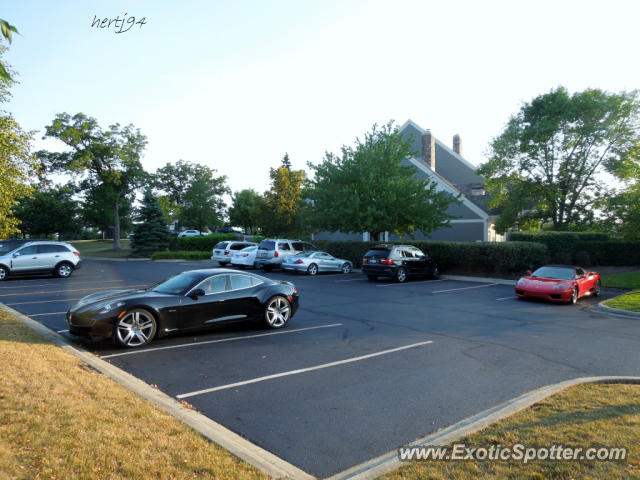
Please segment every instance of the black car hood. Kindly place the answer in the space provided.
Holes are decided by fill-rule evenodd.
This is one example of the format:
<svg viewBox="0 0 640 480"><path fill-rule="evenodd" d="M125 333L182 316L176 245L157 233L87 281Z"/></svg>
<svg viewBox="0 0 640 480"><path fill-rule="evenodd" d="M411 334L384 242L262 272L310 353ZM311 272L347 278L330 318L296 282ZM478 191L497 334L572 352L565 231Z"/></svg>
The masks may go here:
<svg viewBox="0 0 640 480"><path fill-rule="evenodd" d="M91 294L82 298L77 302L76 307L83 306L112 299L116 300L127 300L131 298L138 297L141 295L154 294L154 292L138 289L122 289L118 290L108 290Z"/></svg>

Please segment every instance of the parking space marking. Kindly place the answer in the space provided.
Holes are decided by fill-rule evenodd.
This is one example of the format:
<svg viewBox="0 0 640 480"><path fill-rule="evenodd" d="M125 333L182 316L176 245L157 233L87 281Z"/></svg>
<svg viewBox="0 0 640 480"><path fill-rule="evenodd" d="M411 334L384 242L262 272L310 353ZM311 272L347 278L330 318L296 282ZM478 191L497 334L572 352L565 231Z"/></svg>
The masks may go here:
<svg viewBox="0 0 640 480"><path fill-rule="evenodd" d="M4 290L22 288L23 290L25 286L32 287L45 287L57 282L59 286L61 282L58 280L52 280L47 283L43 284L28 284L17 286L10 285L8 286L4 286L0 287L0 290ZM89 283L101 283L99 284L108 283L124 282L127 280L107 280L103 281L88 281L90 282L83 281L79 281L73 282L78 284L85 285ZM67 282L72 284L72 281Z"/></svg>
<svg viewBox="0 0 640 480"><path fill-rule="evenodd" d="M4 305L11 306L21 305L34 304L48 303L63 302L70 302L80 300L79 298L75 299L58 299L54 300L36 301L25 302L11 303L7 303Z"/></svg>
<svg viewBox="0 0 640 480"><path fill-rule="evenodd" d="M512 296L506 297L495 299L498 301L502 301L510 299L513 299L518 298L514 295L510 295Z"/></svg>
<svg viewBox="0 0 640 480"><path fill-rule="evenodd" d="M49 291L43 290L35 292L19 293L4 294L0 294L0 297L15 296L21 296L32 295L45 294L62 293L77 292L95 290L99 291L105 288L88 288L86 289L60 290L54 291ZM123 286L124 289L128 289L137 287L141 287L148 286L148 283L143 285L139 285Z"/></svg>
<svg viewBox="0 0 640 480"><path fill-rule="evenodd" d="M451 280L443 279L439 279L437 280L429 280L414 282L406 282L400 283L398 282L385 284L381 284L375 285L378 287L396 286L401 285L410 285L426 283L433 283L438 282L449 281Z"/></svg>
<svg viewBox="0 0 640 480"><path fill-rule="evenodd" d="M277 378L328 368L335 366L351 363L383 355L392 353L433 343L433 341L425 341L403 346L364 355L310 367L274 374L243 381L225 385L177 395L176 398L181 399L217 391L260 382Z"/></svg>
<svg viewBox="0 0 640 480"><path fill-rule="evenodd" d="M65 333L69 331L70 330L67 329L63 330L59 330L55 333Z"/></svg>
<svg viewBox="0 0 640 480"><path fill-rule="evenodd" d="M466 287L451 289L435 291L432 292L433 294L440 293L462 290L474 289L487 287L491 286L498 285L497 283L489 283L491 284L487 284L478 286Z"/></svg>
<svg viewBox="0 0 640 480"><path fill-rule="evenodd" d="M121 356L137 354L163 350L211 344L239 340L263 337L282 334L291 333L342 326L342 323L337 323L333 324L323 325L318 326L272 332L268 333L219 339L208 341L194 342L185 344L173 345L162 347L157 347L112 354L101 356L102 359L117 357Z"/></svg>
<svg viewBox="0 0 640 480"><path fill-rule="evenodd" d="M65 311L63 312L57 312L45 313L35 314L31 314L27 315L30 317L43 316L53 315L66 314L67 312Z"/></svg>
<svg viewBox="0 0 640 480"><path fill-rule="evenodd" d="M362 281L366 280L365 279L364 277L360 278L352 279L342 280L338 280L334 283L345 282Z"/></svg>

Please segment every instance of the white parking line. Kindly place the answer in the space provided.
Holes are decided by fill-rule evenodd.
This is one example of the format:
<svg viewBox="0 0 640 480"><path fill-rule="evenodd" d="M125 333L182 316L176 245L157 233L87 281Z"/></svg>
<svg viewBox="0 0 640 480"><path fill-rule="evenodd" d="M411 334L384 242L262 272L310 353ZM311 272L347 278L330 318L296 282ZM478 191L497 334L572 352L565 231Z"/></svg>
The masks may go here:
<svg viewBox="0 0 640 480"><path fill-rule="evenodd" d="M513 295L512 295L508 297L499 298L495 300L500 301L502 301L510 299L514 299L518 298L517 296Z"/></svg>
<svg viewBox="0 0 640 480"><path fill-rule="evenodd" d="M432 292L433 294L440 293L455 291L461 290L474 289L487 287L491 286L498 285L497 283L490 283L492 284L479 285L481 286L466 287L451 289L435 291Z"/></svg>
<svg viewBox="0 0 640 480"><path fill-rule="evenodd" d="M46 316L53 315L66 314L67 312L65 311L63 312L53 312L49 313L33 314L28 314L29 317Z"/></svg>
<svg viewBox="0 0 640 480"><path fill-rule="evenodd" d="M9 285L0 287L0 291L19 288L23 289L26 287L44 287L49 286L57 282L57 286L60 286L63 282L68 283L75 283L81 285L85 285L91 283L101 283L99 284L108 283L125 282L128 280L115 280L93 281L88 282L77 279L74 281L70 280L61 282L58 278L57 280L52 280L47 283L41 284L30 284L28 283L18 286Z"/></svg>
<svg viewBox="0 0 640 480"><path fill-rule="evenodd" d="M80 300L79 298L75 299L60 299L54 300L36 301L26 302L12 303L8 303L4 305L11 306L21 305L34 304L48 303L65 302L70 302Z"/></svg>
<svg viewBox="0 0 640 480"><path fill-rule="evenodd" d="M322 369L359 361L395 352L433 343L433 341L426 341L369 354L324 364L311 367L274 374L234 383L182 394L175 396L180 399L212 392L264 381L273 379Z"/></svg>
<svg viewBox="0 0 640 480"><path fill-rule="evenodd" d="M363 277L359 278L343 280L338 280L334 283L345 282L362 281L363 281L366 279Z"/></svg>
<svg viewBox="0 0 640 480"><path fill-rule="evenodd" d="M342 326L342 323L331 324L318 326L287 330L237 337L226 338L208 341L205 341L161 347L150 348L106 355L101 357L103 359L121 356L145 353L155 351L179 348L204 345L230 341L256 338L275 335L313 330L327 328Z"/></svg>
<svg viewBox="0 0 640 480"><path fill-rule="evenodd" d="M64 333L70 331L67 329L63 330L60 330L55 333Z"/></svg>
<svg viewBox="0 0 640 480"><path fill-rule="evenodd" d="M42 294L65 293L86 291L97 290L95 291L106 290L103 288L88 288L86 289L60 290L51 291L45 290L34 292L22 293L0 294L0 297L15 296L37 295ZM139 285L123 286L122 289L129 289L139 287L149 287L148 283L143 285Z"/></svg>
<svg viewBox="0 0 640 480"><path fill-rule="evenodd" d="M433 283L438 282L449 281L451 280L444 279L440 279L438 280L430 280L413 282L409 282L397 283L399 282L385 284L381 284L375 285L378 287L396 286L401 285L410 285L426 283Z"/></svg>

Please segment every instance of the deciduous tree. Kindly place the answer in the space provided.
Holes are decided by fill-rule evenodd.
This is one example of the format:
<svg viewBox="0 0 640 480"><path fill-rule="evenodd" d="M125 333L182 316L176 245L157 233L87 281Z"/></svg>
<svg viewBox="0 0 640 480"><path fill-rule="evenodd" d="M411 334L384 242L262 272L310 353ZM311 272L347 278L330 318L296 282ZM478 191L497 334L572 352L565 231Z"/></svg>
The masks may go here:
<svg viewBox="0 0 640 480"><path fill-rule="evenodd" d="M266 205L264 197L252 189L247 189L234 193L232 199L232 205L229 209L228 215L230 224L243 227L245 231L255 233L258 227L262 225Z"/></svg>
<svg viewBox="0 0 640 480"><path fill-rule="evenodd" d="M319 165L308 164L315 173L308 196L312 202L310 221L316 230L351 232L369 232L375 239L382 232L387 231L402 235L420 231L426 235L436 229L447 225L451 216L445 212L454 198L442 191L438 192L434 183L417 178L415 168L402 162L413 154L409 144L404 142L391 121L380 129L376 124L371 131L365 134L364 140L357 139L353 147L343 146L341 156L329 152Z"/></svg>

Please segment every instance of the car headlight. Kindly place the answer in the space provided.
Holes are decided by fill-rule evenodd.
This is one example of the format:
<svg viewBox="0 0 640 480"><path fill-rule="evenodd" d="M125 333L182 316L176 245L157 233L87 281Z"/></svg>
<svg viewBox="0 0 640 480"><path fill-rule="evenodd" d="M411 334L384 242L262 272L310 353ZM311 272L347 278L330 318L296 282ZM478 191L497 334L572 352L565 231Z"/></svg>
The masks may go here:
<svg viewBox="0 0 640 480"><path fill-rule="evenodd" d="M553 287L553 290L566 290L570 288L572 284L568 283L560 283L562 284L558 284Z"/></svg>
<svg viewBox="0 0 640 480"><path fill-rule="evenodd" d="M518 279L517 285L520 286L524 286L526 285L526 281L524 279L520 279L519 281Z"/></svg>
<svg viewBox="0 0 640 480"><path fill-rule="evenodd" d="M110 303L103 305L102 309L98 312L101 314L107 313L113 309L123 306L126 302L119 302L115 303Z"/></svg>

